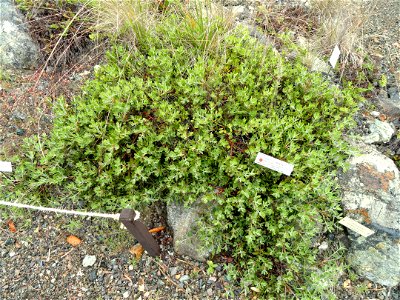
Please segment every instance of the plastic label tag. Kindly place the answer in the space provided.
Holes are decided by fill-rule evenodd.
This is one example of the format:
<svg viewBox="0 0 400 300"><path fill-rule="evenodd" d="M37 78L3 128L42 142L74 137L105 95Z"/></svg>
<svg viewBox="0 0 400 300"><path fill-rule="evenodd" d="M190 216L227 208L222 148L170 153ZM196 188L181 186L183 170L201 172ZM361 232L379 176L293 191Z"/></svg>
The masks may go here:
<svg viewBox="0 0 400 300"><path fill-rule="evenodd" d="M292 173L294 166L294 165L285 162L272 157L263 153L259 152L257 155L255 162L256 163L263 166L275 171L282 173L288 176Z"/></svg>
<svg viewBox="0 0 400 300"><path fill-rule="evenodd" d="M336 45L333 51L329 60L330 64L331 64L332 68L335 68L335 66L339 58L340 54L340 50L338 46Z"/></svg>
<svg viewBox="0 0 400 300"><path fill-rule="evenodd" d="M339 223L348 228L356 232L365 237L367 237L375 233L373 231L365 226L348 217L344 217L343 219L339 221Z"/></svg>
<svg viewBox="0 0 400 300"><path fill-rule="evenodd" d="M11 162L6 162L0 161L0 172L12 172L12 167Z"/></svg>

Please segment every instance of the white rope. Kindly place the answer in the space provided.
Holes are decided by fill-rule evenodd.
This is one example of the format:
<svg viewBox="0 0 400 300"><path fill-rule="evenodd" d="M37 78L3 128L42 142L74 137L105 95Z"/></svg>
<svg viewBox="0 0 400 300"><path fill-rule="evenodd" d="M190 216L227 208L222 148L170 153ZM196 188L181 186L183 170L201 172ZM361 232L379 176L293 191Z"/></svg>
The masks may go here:
<svg viewBox="0 0 400 300"><path fill-rule="evenodd" d="M68 210L52 208L28 205L19 203L8 202L0 200L0 205L10 206L22 208L32 209L41 211L45 211L58 213L76 215L94 217L109 218L117 220L119 220L119 218L120 214L108 214L100 213L88 212L84 212ZM135 219L139 219L138 218L140 214L136 214Z"/></svg>

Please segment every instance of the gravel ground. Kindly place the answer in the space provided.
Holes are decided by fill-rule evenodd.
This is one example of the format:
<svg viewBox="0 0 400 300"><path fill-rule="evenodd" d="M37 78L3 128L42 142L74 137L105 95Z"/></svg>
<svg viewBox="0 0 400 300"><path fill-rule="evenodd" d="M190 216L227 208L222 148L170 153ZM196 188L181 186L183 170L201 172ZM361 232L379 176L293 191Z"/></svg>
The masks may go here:
<svg viewBox="0 0 400 300"><path fill-rule="evenodd" d="M222 269L222 265L218 265L213 272L207 273L207 265L175 254L172 247L172 239L168 229L154 235L162 249L161 258L154 259L145 253L138 261L128 250L135 244L134 238L124 229L120 229L118 221L90 218L78 218L31 212L22 217L20 212L16 214L6 210L2 210L0 234L0 299L245 299L238 296L241 292L232 286ZM83 241L75 248L65 240L71 233ZM96 261L92 265L84 267L83 262L93 255ZM7 224L11 216L17 232L13 232ZM231 291L234 295L226 296L227 291ZM156 225L163 225L160 221Z"/></svg>

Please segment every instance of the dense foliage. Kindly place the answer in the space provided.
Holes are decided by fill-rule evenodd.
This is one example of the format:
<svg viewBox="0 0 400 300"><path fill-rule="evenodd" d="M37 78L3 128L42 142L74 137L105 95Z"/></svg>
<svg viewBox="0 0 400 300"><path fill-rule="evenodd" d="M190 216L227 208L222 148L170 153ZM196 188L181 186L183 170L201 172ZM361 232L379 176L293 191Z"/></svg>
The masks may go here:
<svg viewBox="0 0 400 300"><path fill-rule="evenodd" d="M135 207L160 199L167 201L181 201L189 205L200 199L213 207L203 232L214 245L215 251L229 253L237 263L231 274L240 277L244 286L257 288L264 297L300 296L304 299L325 293L322 278L315 269L316 255L311 245L320 224L330 226L340 207L335 193L334 172L343 162L348 148L341 138L342 132L352 123L350 115L356 110L357 92L349 86L341 89L327 82L318 74L309 72L300 62L301 51L286 41L285 49L297 58L264 46L242 29L224 34L215 45L199 45L180 38L180 27L175 18L168 19L172 25L156 29L135 52L120 44L108 53L106 64L96 71L95 78L87 83L82 94L69 103L61 98L55 109L54 128L50 137L36 137L27 142L13 179L15 183L7 197L24 197L26 201L55 204L61 201L83 205L96 210L119 210L123 207ZM289 177L253 163L259 151L294 164L294 173ZM331 267L328 262L319 265L320 270Z"/></svg>

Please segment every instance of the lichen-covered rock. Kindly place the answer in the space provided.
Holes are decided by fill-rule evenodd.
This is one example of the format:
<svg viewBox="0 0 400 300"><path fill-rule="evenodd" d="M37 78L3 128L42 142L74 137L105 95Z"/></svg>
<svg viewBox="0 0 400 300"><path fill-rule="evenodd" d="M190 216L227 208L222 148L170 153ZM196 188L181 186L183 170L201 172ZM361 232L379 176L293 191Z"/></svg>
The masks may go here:
<svg viewBox="0 0 400 300"><path fill-rule="evenodd" d="M395 132L394 128L388 123L387 122L383 122L379 120L374 120L370 125L370 134L364 137L364 142L368 144L377 143L385 143L390 141L392 137Z"/></svg>
<svg viewBox="0 0 400 300"><path fill-rule="evenodd" d="M350 166L349 170L340 176L339 180L343 191L342 204L347 215L375 231L373 235L365 238L349 230L350 247L347 258L349 263L360 275L380 284L390 286L394 286L400 283L400 257L399 253L400 245L400 176L399 171L393 161L379 152L374 147L364 144L357 144L362 154L349 160Z"/></svg>
<svg viewBox="0 0 400 300"><path fill-rule="evenodd" d="M400 177L398 169L393 161L379 152L373 147L365 145L359 147L363 151L362 155L354 157L349 161L350 167L348 171L340 177L340 181L343 192L342 203L346 211L352 213L359 211L364 211L365 221L400 231Z"/></svg>
<svg viewBox="0 0 400 300"><path fill-rule="evenodd" d="M351 246L348 253L347 258L348 263L354 268L356 272L370 280L386 286L393 287L400 283L400 244L399 237L392 236L378 231L367 238L360 236L356 236L352 233L348 235L351 241Z"/></svg>
<svg viewBox="0 0 400 300"><path fill-rule="evenodd" d="M169 226L173 229L174 248L175 252L181 255L185 255L200 261L205 261L211 252L211 249L207 248L198 236L197 220L198 222L200 215L207 209L201 205L194 205L190 207L185 207L183 204L174 202L167 205L167 217Z"/></svg>
<svg viewBox="0 0 400 300"><path fill-rule="evenodd" d="M0 69L6 70L7 69L30 69L36 67L39 54L38 46L34 43L28 33L21 14L16 9L12 1L8 0L0 0Z"/></svg>

